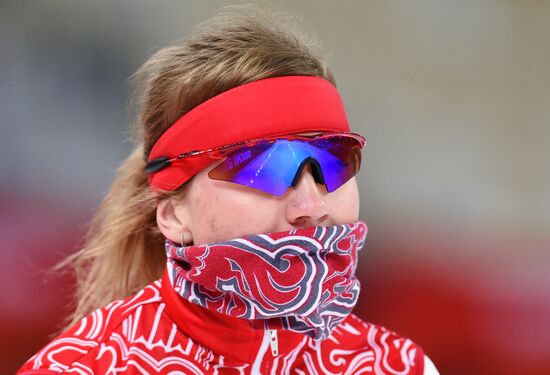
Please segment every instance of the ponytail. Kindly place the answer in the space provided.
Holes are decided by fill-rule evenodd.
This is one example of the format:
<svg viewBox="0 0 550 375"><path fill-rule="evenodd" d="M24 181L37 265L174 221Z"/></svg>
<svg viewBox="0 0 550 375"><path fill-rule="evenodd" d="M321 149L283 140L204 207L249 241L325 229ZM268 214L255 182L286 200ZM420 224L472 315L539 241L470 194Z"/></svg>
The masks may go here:
<svg viewBox="0 0 550 375"><path fill-rule="evenodd" d="M114 300L123 298L137 291L147 284L161 276L165 264L164 239L156 224L156 201L149 190L147 183L147 177L144 171L143 149L140 145L129 156L118 169L116 178L110 190L102 202L88 228L84 247L58 264L56 268L72 267L77 280L76 291L77 306L67 321L68 325L72 325L92 311Z"/></svg>

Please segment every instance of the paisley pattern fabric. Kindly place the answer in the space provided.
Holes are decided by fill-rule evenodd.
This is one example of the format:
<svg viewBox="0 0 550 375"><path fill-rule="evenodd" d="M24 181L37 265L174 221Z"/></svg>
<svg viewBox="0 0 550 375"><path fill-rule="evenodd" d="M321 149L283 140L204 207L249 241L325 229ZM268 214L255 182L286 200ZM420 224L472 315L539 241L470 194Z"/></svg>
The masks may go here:
<svg viewBox="0 0 550 375"><path fill-rule="evenodd" d="M368 227L362 222L349 224L326 227L317 227L267 234L255 235L214 244L182 247L168 240L166 244L168 274L175 290L181 297L201 306L234 317L252 320L258 329L285 329L311 336L316 340L323 340L329 337L333 329L350 314L358 299L360 284L355 275L357 264L357 251L363 247Z"/></svg>
<svg viewBox="0 0 550 375"><path fill-rule="evenodd" d="M382 327L364 322L351 314L333 330L332 335L323 341L315 341L311 337L289 331L279 331L279 352L275 356L269 349L269 338L264 331L251 328L247 320L234 318L208 310L184 300L174 292L166 273L162 280L157 280L130 298L116 301L92 313L48 344L19 369L18 375L82 374L86 375L115 374L282 374L309 374L330 375L343 374L424 375L424 354L421 348L410 340Z"/></svg>
<svg viewBox="0 0 550 375"><path fill-rule="evenodd" d="M114 302L93 312L53 340L27 361L18 371L18 375L91 374L243 374L298 374L341 375L345 374L410 375L439 375L418 344L383 327L368 323L349 313L357 298L359 287L354 275L357 259L357 251L363 244L367 229L363 222L349 225L309 229L249 237L217 245L180 248L168 242L168 266L162 278L150 284L134 295ZM262 262L256 269L251 262Z"/></svg>

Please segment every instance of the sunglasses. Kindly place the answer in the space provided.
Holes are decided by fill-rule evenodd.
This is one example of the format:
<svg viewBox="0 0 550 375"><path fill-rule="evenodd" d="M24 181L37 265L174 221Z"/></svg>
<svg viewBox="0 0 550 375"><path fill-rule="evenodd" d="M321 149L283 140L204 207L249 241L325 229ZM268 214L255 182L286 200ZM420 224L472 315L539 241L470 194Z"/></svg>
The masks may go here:
<svg viewBox="0 0 550 375"><path fill-rule="evenodd" d="M325 185L328 192L333 192L357 174L360 168L361 160L361 151L367 140L359 134L351 133L336 133L313 136L291 136L268 139L257 139L224 146L214 149L199 151L192 151L181 154L174 158L161 158L153 160L146 166L146 172L150 173L155 172L183 158L208 157L214 160L223 160L210 170L208 174L211 179L231 182L247 186L277 196L283 195L289 187L297 186L302 170L308 165L316 182Z"/></svg>

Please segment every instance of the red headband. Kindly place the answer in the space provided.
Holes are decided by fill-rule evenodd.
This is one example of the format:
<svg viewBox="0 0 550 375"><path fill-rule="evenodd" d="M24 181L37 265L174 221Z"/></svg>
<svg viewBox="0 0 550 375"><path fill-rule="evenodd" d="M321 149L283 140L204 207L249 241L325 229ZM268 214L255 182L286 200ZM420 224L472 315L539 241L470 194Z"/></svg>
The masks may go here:
<svg viewBox="0 0 550 375"><path fill-rule="evenodd" d="M149 156L149 161L162 157L171 158L183 153L195 150L205 150L254 139L275 137L308 132L348 132L349 128L343 104L336 88L329 82L319 77L303 76L286 76L260 80L245 84L224 92L200 104L178 119L155 143ZM149 183L152 190L175 190L214 161L208 157L193 157L180 159L167 167L149 175Z"/></svg>

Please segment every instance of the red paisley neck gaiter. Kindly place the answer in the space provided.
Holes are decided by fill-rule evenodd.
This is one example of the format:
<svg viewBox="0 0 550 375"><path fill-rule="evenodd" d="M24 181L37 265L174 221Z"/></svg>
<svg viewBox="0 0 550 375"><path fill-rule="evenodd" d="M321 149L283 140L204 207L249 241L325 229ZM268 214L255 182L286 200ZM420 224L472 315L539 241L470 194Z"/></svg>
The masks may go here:
<svg viewBox="0 0 550 375"><path fill-rule="evenodd" d="M275 233L254 235L218 243L183 247L168 240L166 244L168 274L175 291L186 300L206 308L235 317L249 319L255 329L286 329L310 336L317 340L325 340L334 328L350 314L358 299L360 284L355 275L357 263L357 252L363 247L368 228L362 221L349 224L326 227L316 227Z"/></svg>

